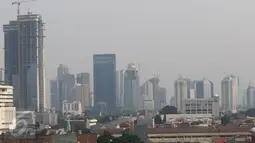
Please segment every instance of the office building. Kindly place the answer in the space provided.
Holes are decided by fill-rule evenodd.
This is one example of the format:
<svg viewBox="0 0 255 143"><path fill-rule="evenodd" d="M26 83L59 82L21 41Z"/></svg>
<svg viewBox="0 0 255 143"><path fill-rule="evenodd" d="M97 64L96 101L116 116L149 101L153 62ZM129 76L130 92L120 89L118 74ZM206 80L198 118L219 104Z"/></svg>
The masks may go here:
<svg viewBox="0 0 255 143"><path fill-rule="evenodd" d="M76 80L77 78L76 82L79 84L85 84L90 85L90 74L88 73L79 73L78 75L77 73Z"/></svg>
<svg viewBox="0 0 255 143"><path fill-rule="evenodd" d="M239 78L237 76L231 75L227 75L229 76L225 76L223 80L221 82L221 95L222 107L223 111L229 111L233 113L236 113L237 111L237 98L239 91L238 93L239 87Z"/></svg>
<svg viewBox="0 0 255 143"><path fill-rule="evenodd" d="M95 104L96 106L98 102L102 103L102 102L106 104L107 108L107 111L111 113L116 111L116 58L115 54L97 54L93 56L93 70L94 94Z"/></svg>
<svg viewBox="0 0 255 143"><path fill-rule="evenodd" d="M120 71L116 71L116 103L117 107L124 107L124 82L125 70L118 70Z"/></svg>
<svg viewBox="0 0 255 143"><path fill-rule="evenodd" d="M255 87L251 86L248 86L247 91L246 98L247 98L246 102L247 100L247 108L255 108Z"/></svg>
<svg viewBox="0 0 255 143"><path fill-rule="evenodd" d="M183 111L183 100L185 99L189 99L190 97L190 79L186 78L182 76L180 76L175 82L174 88L175 92L175 95L176 107L179 112Z"/></svg>
<svg viewBox="0 0 255 143"><path fill-rule="evenodd" d="M182 107L183 105L181 113L182 112L184 114L211 114L215 117L218 117L219 115L219 107L220 109L219 101L219 97L215 96L211 98L204 98L188 99L184 99L183 102Z"/></svg>
<svg viewBox="0 0 255 143"><path fill-rule="evenodd" d="M18 30L18 20L11 21L6 25L3 26L4 33L5 47L4 46L5 54L5 80L13 85L15 90L14 89L15 106L23 110L32 110L43 111L46 106L45 85L45 75L44 52L44 23L41 16L37 14L28 13L27 15L19 15L20 25L20 29ZM17 75L20 73L20 76Z"/></svg>
<svg viewBox="0 0 255 143"><path fill-rule="evenodd" d="M67 75L65 74L69 74L69 69L67 65L61 64L60 64L57 70L57 80L61 80L62 76Z"/></svg>
<svg viewBox="0 0 255 143"><path fill-rule="evenodd" d="M159 89L158 104L157 103L158 107L156 108L161 109L166 106L166 88L160 87Z"/></svg>
<svg viewBox="0 0 255 143"><path fill-rule="evenodd" d="M204 79L200 81L196 81L195 84L196 99L197 98L210 98L214 96L213 93L214 95L213 88L213 84L212 82L205 78Z"/></svg>
<svg viewBox="0 0 255 143"><path fill-rule="evenodd" d="M142 109L143 106L142 97L140 94L140 82L138 70L135 65L131 63L132 64L129 64L125 72L124 83L124 107L125 109L135 111L139 109Z"/></svg>
<svg viewBox="0 0 255 143"><path fill-rule="evenodd" d="M153 91L154 87L153 89L153 83L152 82L148 80L149 81L147 81L142 85L141 86L141 95L142 95L144 100L153 100L154 102L153 98L154 100L153 95L154 92ZM154 103L153 104L154 106Z"/></svg>
<svg viewBox="0 0 255 143"><path fill-rule="evenodd" d="M77 84L76 87L76 96L75 100L78 101L82 102L81 103L82 111L84 111L88 108L90 107L90 88L88 84Z"/></svg>
<svg viewBox="0 0 255 143"><path fill-rule="evenodd" d="M16 108L14 107L13 100L13 87L8 85L2 85L4 84L0 85L0 113L1 117L0 124L0 133L4 133L2 132L7 131L11 128L10 127L13 129L16 128Z"/></svg>
<svg viewBox="0 0 255 143"><path fill-rule="evenodd" d="M159 99L158 101L159 97L158 99L159 93L159 88L160 88L159 84L160 80L159 80L158 76L154 76L154 77L149 79L150 83L151 82L153 86L153 93L154 107L156 109L160 109L159 106Z"/></svg>
<svg viewBox="0 0 255 143"><path fill-rule="evenodd" d="M51 107L56 109L58 104L57 100L58 102L58 81L56 80L50 80L50 89L51 103Z"/></svg>

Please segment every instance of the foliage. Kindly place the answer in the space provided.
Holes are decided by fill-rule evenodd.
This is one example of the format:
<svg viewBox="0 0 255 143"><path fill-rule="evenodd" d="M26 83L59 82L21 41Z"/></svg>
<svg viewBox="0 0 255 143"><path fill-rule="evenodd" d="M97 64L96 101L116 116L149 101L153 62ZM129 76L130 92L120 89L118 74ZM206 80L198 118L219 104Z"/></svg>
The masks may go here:
<svg viewBox="0 0 255 143"><path fill-rule="evenodd" d="M126 136L122 136L120 137L115 139L114 142L115 143L140 143L141 141L139 137L135 135L124 135Z"/></svg>
<svg viewBox="0 0 255 143"><path fill-rule="evenodd" d="M232 118L228 115L224 115L221 119L221 124L226 125L229 123L230 123L231 119Z"/></svg>
<svg viewBox="0 0 255 143"><path fill-rule="evenodd" d="M162 122L160 115L156 115L154 119L154 123L157 124L161 124Z"/></svg>
<svg viewBox="0 0 255 143"><path fill-rule="evenodd" d="M245 120L245 123L249 124L254 122L253 121L252 119L248 120Z"/></svg>
<svg viewBox="0 0 255 143"><path fill-rule="evenodd" d="M112 136L109 132L105 131L103 135L98 137L97 139L97 143L112 143L115 139L116 141L116 138Z"/></svg>
<svg viewBox="0 0 255 143"><path fill-rule="evenodd" d="M135 135L123 135L120 137L113 137L110 133L105 131L103 135L97 138L97 143L140 143L141 141L139 137Z"/></svg>
<svg viewBox="0 0 255 143"><path fill-rule="evenodd" d="M177 109L175 106L171 106L168 105L164 107L160 110L161 115L162 114L178 114Z"/></svg>
<svg viewBox="0 0 255 143"><path fill-rule="evenodd" d="M251 108L246 111L246 116L253 117L255 117L255 108Z"/></svg>

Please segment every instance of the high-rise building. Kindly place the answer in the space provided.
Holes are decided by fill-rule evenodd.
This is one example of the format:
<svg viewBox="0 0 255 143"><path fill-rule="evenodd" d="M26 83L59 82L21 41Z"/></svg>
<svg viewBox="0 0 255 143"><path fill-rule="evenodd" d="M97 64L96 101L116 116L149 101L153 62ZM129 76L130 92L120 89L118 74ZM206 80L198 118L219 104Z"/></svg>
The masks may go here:
<svg viewBox="0 0 255 143"><path fill-rule="evenodd" d="M247 91L246 98L247 98L246 102L247 100L247 108L255 108L255 87L251 86L248 86Z"/></svg>
<svg viewBox="0 0 255 143"><path fill-rule="evenodd" d="M76 96L75 100L78 101L82 102L81 103L82 111L84 111L88 108L90 107L90 88L89 84L77 84L76 87Z"/></svg>
<svg viewBox="0 0 255 143"><path fill-rule="evenodd" d="M189 96L190 88L190 79L186 78L182 76L180 76L175 82L175 96L176 106L177 110L181 112L182 110L183 104L183 100L185 99L189 99L190 95Z"/></svg>
<svg viewBox="0 0 255 143"><path fill-rule="evenodd" d="M69 73L69 69L66 65L62 64L60 64L57 70L57 74L58 90L58 105L57 109L58 111L62 111L62 103L65 99L66 100L69 102L75 101L75 86L76 82L75 75Z"/></svg>
<svg viewBox="0 0 255 143"><path fill-rule="evenodd" d="M78 73L76 77L77 81L75 81L79 84L86 84L90 85L90 74L88 73L79 73L79 75Z"/></svg>
<svg viewBox="0 0 255 143"><path fill-rule="evenodd" d="M140 82L138 70L135 65L135 64L130 63L132 64L129 64L125 72L124 83L124 105L125 109L131 110L134 111L138 110L143 108L142 96L140 94Z"/></svg>
<svg viewBox="0 0 255 143"><path fill-rule="evenodd" d="M239 78L237 76L231 75L229 75L225 77L224 78L221 82L221 95L222 107L223 111L229 111L233 113L237 112L237 97L239 93Z"/></svg>
<svg viewBox="0 0 255 143"><path fill-rule="evenodd" d="M195 84L196 98L206 98L208 99L213 97L214 96L213 93L214 95L213 90L213 83L207 79L204 78L204 79L200 81L196 81Z"/></svg>
<svg viewBox="0 0 255 143"><path fill-rule="evenodd" d="M124 107L124 80L125 70L118 70L120 71L116 71L116 101L117 107Z"/></svg>
<svg viewBox="0 0 255 143"><path fill-rule="evenodd" d="M99 103L105 103L106 105L107 110L106 111L111 113L116 111L116 64L116 58L115 54L97 54L93 56L93 75L94 89L94 93L95 105L97 105Z"/></svg>
<svg viewBox="0 0 255 143"><path fill-rule="evenodd" d="M159 87L159 98L158 96L159 100L158 98L159 104L158 102L159 107L157 108L162 109L165 105L166 107L166 88L161 87L160 89Z"/></svg>
<svg viewBox="0 0 255 143"><path fill-rule="evenodd" d="M59 81L62 77L63 76L67 74L69 74L69 69L66 65L62 64L60 64L57 70L57 78Z"/></svg>
<svg viewBox="0 0 255 143"><path fill-rule="evenodd" d="M153 83L152 82L148 80L149 81L147 81L142 85L141 86L141 95L142 95L144 100L153 100L154 103L153 92L154 94L153 90L154 88L153 87Z"/></svg>
<svg viewBox="0 0 255 143"><path fill-rule="evenodd" d="M58 101L57 103L58 99L58 81L56 80L50 80L50 89L51 103L51 107L56 109L58 105Z"/></svg>
<svg viewBox="0 0 255 143"><path fill-rule="evenodd" d="M20 15L18 19L19 19L20 23L16 20L8 22L10 23L3 26L5 41L5 80L11 83L14 87L14 98L19 100L15 100L15 106L23 110L38 110L42 111L46 107L45 84L45 76L44 53L44 47L43 43L44 35L44 25L41 15L28 13L27 15Z"/></svg>

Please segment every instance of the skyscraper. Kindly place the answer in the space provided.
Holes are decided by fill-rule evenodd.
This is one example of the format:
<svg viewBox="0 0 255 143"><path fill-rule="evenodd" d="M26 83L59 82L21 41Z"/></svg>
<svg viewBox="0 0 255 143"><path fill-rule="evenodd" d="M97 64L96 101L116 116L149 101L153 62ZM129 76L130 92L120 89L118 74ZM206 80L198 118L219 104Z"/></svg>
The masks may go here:
<svg viewBox="0 0 255 143"><path fill-rule="evenodd" d="M140 83L138 70L135 65L131 63L132 64L129 64L125 72L124 83L124 105L125 109L136 111L136 110L144 108L143 107L142 97L140 94Z"/></svg>
<svg viewBox="0 0 255 143"><path fill-rule="evenodd" d="M223 80L221 82L221 93L222 109L225 111L229 111L233 113L237 112L237 97L239 93L239 78L237 76L231 75L227 75L229 76L225 76Z"/></svg>
<svg viewBox="0 0 255 143"><path fill-rule="evenodd" d="M94 91L94 95L95 105L99 104L100 103L101 104L102 102L106 104L106 111L111 112L109 113L115 112L116 108L116 62L116 58L115 54L97 54L93 56L93 67Z"/></svg>
<svg viewBox="0 0 255 143"><path fill-rule="evenodd" d="M64 65L65 64L60 64L57 70L57 74L58 90L58 105L57 109L58 111L62 111L62 103L65 99L66 100L70 102L71 102L75 100L75 82L76 84L75 75L73 74L71 74L70 75L68 66Z"/></svg>
<svg viewBox="0 0 255 143"><path fill-rule="evenodd" d="M58 99L58 93L57 95L58 91L58 81L56 80L50 80L50 89L51 103L51 107L56 109L58 105L58 101L57 103Z"/></svg>
<svg viewBox="0 0 255 143"><path fill-rule="evenodd" d="M116 103L118 107L124 107L124 80L125 70L118 70L120 71L116 71Z"/></svg>
<svg viewBox="0 0 255 143"><path fill-rule="evenodd" d="M77 78L77 83L80 84L86 84L90 85L90 74L88 73L79 73L78 75L77 73L76 80Z"/></svg>
<svg viewBox="0 0 255 143"><path fill-rule="evenodd" d="M184 103L182 103L184 99L188 99L190 96L189 97L190 85L190 79L186 78L182 76L180 76L175 82L175 96L176 106L177 110L181 112L182 110L183 105L182 104Z"/></svg>
<svg viewBox="0 0 255 143"><path fill-rule="evenodd" d="M63 76L67 74L69 74L69 69L66 65L62 64L60 64L57 70L57 78L59 81L62 77Z"/></svg>
<svg viewBox="0 0 255 143"><path fill-rule="evenodd" d="M207 79L203 78L205 79L198 81L197 80L195 84L196 84L195 88L197 89L195 89L196 93L196 98L212 98L214 96L213 93L213 83Z"/></svg>
<svg viewBox="0 0 255 143"><path fill-rule="evenodd" d="M251 86L248 86L247 91L246 98L247 98L246 102L247 100L247 108L255 108L255 87Z"/></svg>
<svg viewBox="0 0 255 143"><path fill-rule="evenodd" d="M40 15L28 13L27 15L20 15L19 17L20 21L19 30L18 29L18 20L11 21L6 25L3 26L5 41L5 80L11 83L14 87L14 100L15 106L21 109L26 110L33 110L42 111L46 107L45 84L45 76L44 53L44 47L43 43L44 35L44 24ZM19 34L20 38L18 38L18 30ZM18 75L20 72L20 76ZM17 48L20 47L20 49Z"/></svg>
<svg viewBox="0 0 255 143"><path fill-rule="evenodd" d="M76 87L76 96L75 100L78 101L80 101L81 102L82 110L83 111L90 107L90 89L89 84L77 84Z"/></svg>

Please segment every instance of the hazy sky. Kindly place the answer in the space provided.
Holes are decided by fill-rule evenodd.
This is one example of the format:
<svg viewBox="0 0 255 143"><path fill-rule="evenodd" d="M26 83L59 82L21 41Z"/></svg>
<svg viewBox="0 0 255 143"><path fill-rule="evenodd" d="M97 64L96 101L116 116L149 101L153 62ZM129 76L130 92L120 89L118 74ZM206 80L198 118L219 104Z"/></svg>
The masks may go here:
<svg viewBox="0 0 255 143"><path fill-rule="evenodd" d="M255 86L255 7L255 0L154 0L45 0L37 0L37 2L26 3L22 5L22 14L26 13L29 9L35 13L40 13L47 24L46 31L45 48L47 79L53 78L56 74L56 69L59 63L67 64L73 73L88 71L92 73L92 55L96 53L117 53L117 69L125 68L130 61L141 65L140 66L143 81L147 78L151 77L154 73L159 73L161 81L161 85L167 87L169 96L173 94L173 83L180 73L194 79L200 79L205 77L211 80L215 83L216 93L220 93L220 79L227 73L231 73L240 76L242 87L246 87L250 80ZM12 0L0 0L0 25L8 23L8 21L16 18L16 7L11 5ZM0 37L1 57L3 57L3 34L1 25ZM3 68L3 58L0 58L1 66Z"/></svg>

